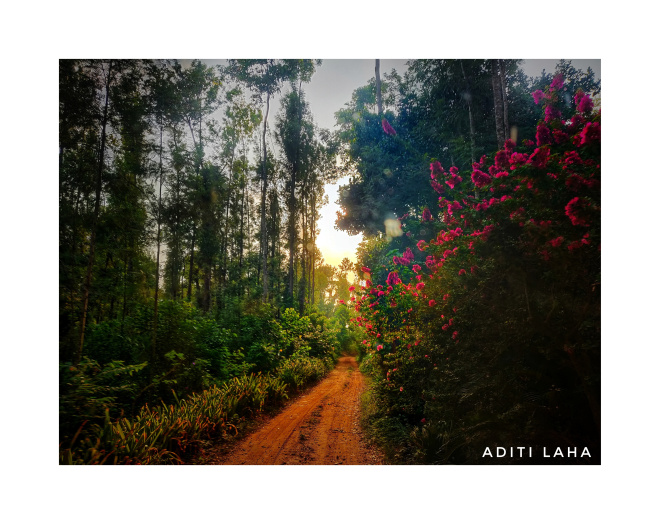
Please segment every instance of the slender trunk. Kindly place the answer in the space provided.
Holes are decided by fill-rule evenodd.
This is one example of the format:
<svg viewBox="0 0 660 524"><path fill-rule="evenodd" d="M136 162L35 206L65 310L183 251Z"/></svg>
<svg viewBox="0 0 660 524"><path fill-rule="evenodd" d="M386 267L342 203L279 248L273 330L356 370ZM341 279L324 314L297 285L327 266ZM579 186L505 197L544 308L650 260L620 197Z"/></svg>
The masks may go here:
<svg viewBox="0 0 660 524"><path fill-rule="evenodd" d="M294 275L296 235L296 230L295 226L296 214L295 188L296 180L296 166L294 165L291 176L291 191L289 205L289 252L288 275L288 293L293 303L294 298Z"/></svg>
<svg viewBox="0 0 660 524"><path fill-rule="evenodd" d="M503 118L504 131L505 135L504 137L506 141L506 139L510 138L510 130L508 114L507 87L506 77L505 62L504 60L500 60L500 65L499 69L500 75L502 96Z"/></svg>
<svg viewBox="0 0 660 524"><path fill-rule="evenodd" d="M245 183L243 185L241 200L240 224L239 245L239 275L242 280L243 257L244 243L244 227L245 205Z"/></svg>
<svg viewBox="0 0 660 524"><path fill-rule="evenodd" d="M316 225L317 221L316 208L316 194L314 194L312 198L312 213L311 236L311 243L313 247L311 261L311 288L310 303L314 305L315 299L315 260L316 250L315 246L316 236Z"/></svg>
<svg viewBox="0 0 660 524"><path fill-rule="evenodd" d="M380 60L376 58L375 63L375 75L376 85L377 105L378 115L381 116L383 111L382 110L382 99L381 90L380 67Z"/></svg>
<svg viewBox="0 0 660 524"><path fill-rule="evenodd" d="M473 116L471 99L472 97L471 93L470 84L464 69L463 61L460 60L461 69L464 80L466 84L466 98L468 107L468 111L470 131L471 158L471 162L474 163L476 162L475 130Z"/></svg>
<svg viewBox="0 0 660 524"><path fill-rule="evenodd" d="M98 219L100 212L100 206L104 160L106 141L106 130L108 121L109 93L113 64L110 60L108 68L105 85L105 100L102 119L101 140L99 151L97 175L96 178L95 199L93 221L90 236L90 247L87 271L86 275L84 288L83 309L81 323L81 328L80 343L74 356L73 363L74 367L78 365L82 357L86 324L89 305L89 298L92 279L92 273L94 261L97 227Z"/></svg>
<svg viewBox="0 0 660 524"><path fill-rule="evenodd" d="M159 275L160 265L161 222L161 211L162 193L163 177L162 156L163 150L162 146L163 132L163 128L161 124L160 131L159 167L159 191L157 213L157 243L155 283L154 304L154 314L152 342L152 362L154 362L156 353L157 339L158 313L158 305L159 285L160 273Z"/></svg>
<svg viewBox="0 0 660 524"><path fill-rule="evenodd" d="M222 247L223 259L223 266L221 271L222 275L220 286L221 286L221 296L224 296L224 290L227 282L228 250L229 212L231 199L230 197L232 189L233 179L233 172L235 149L235 145L232 149L232 153L230 158L229 181L227 192L227 196L223 237Z"/></svg>
<svg viewBox="0 0 660 524"><path fill-rule="evenodd" d="M268 246L266 214L267 177L267 156L266 139L267 121L269 109L270 92L267 92L266 105L266 110L262 135L263 153L262 180L261 211L261 247L262 259L261 263L262 271L262 301L266 302L268 298L268 271L267 262Z"/></svg>
<svg viewBox="0 0 660 524"><path fill-rule="evenodd" d="M301 210L302 230L301 271L301 279L299 283L298 298L300 315L304 314L304 306L307 287L307 278L306 274L307 266L307 241L306 218L306 201L305 196L306 188L303 186L303 193Z"/></svg>
<svg viewBox="0 0 660 524"><path fill-rule="evenodd" d="M491 63L491 75L493 91L497 143L499 148L503 147L505 139L505 135L503 118L502 95L502 85L499 72L499 61L494 59L490 61Z"/></svg>
<svg viewBox="0 0 660 524"><path fill-rule="evenodd" d="M191 243L189 269L189 273L187 294L187 298L190 303L192 296L192 287L193 275L194 257L195 237L196 233L196 229L197 228L193 227L193 231Z"/></svg>

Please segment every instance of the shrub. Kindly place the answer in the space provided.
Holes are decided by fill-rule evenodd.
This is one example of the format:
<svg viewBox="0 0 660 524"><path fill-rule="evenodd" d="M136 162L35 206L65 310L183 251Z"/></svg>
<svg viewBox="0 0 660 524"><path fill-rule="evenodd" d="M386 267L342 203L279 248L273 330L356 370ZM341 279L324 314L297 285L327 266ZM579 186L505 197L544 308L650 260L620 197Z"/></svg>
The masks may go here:
<svg viewBox="0 0 660 524"><path fill-rule="evenodd" d="M431 186L439 195L438 210L400 218L404 234L390 244L375 242L363 264L371 264L370 279L354 297L357 325L367 332L362 345L371 356L368 364L374 368L375 393L384 404L382 416L404 424L412 437L413 455L407 460L479 463L485 445L547 446L562 445L589 447L594 462L599 461L600 429L600 115L587 104L569 120L560 118L554 108L560 99L560 82L554 82L543 97L545 121L538 123L536 141L520 147L508 141L504 149L474 164L471 173L459 173L455 167L446 172L439 162L431 163Z"/></svg>

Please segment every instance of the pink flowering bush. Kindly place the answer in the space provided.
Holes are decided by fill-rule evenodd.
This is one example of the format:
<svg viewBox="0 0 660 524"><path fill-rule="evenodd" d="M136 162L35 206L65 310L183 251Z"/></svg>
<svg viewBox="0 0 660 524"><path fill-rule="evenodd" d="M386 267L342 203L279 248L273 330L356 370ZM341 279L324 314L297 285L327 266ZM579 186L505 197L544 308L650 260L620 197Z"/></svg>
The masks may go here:
<svg viewBox="0 0 660 524"><path fill-rule="evenodd" d="M400 220L405 234L387 248L384 240L363 260L372 267L370 284L363 286L353 321L366 331L371 349L368 356L378 379L376 391L384 406L383 417L401 424L412 435L402 461L445 463L483 463L483 448L507 442L522 446L588 446L594 458L600 451L600 118L587 94L576 94L576 115L562 115L557 108L564 83L557 77L548 89L532 94L542 111L534 139L519 147L509 140L503 149L473 165L471 172L461 174L454 166L447 172L436 160L430 164L429 191L439 193L438 207Z"/></svg>

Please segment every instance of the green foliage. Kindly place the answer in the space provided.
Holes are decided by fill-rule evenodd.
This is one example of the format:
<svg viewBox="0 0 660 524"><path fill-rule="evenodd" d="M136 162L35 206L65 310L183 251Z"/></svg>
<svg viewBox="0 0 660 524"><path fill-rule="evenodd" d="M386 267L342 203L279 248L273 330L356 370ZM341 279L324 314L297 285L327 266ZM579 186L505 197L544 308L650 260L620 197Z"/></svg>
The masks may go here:
<svg viewBox="0 0 660 524"><path fill-rule="evenodd" d="M60 446L60 464L176 464L197 451L204 442L237 434L243 420L268 406L277 406L287 399L290 391L300 389L305 385L322 377L332 368L333 362L297 355L294 359L286 360L271 376L258 373L231 378L221 386L213 386L200 393L194 393L185 399L180 399L175 395L175 403L152 408L146 404L133 419L122 417L113 422L106 408L103 424L93 424L90 432L75 434L68 447ZM169 357L175 359L183 356L174 354Z"/></svg>
<svg viewBox="0 0 660 524"><path fill-rule="evenodd" d="M129 411L133 398L138 386L136 375L146 367L146 363L131 365L126 365L120 361L112 361L101 366L94 360L84 358L78 366L73 366L69 363L60 364L59 375L60 390L59 403L60 431L60 439L71 437L78 428L85 423L98 423L103 420L107 412L111 412L115 416L119 416L125 410Z"/></svg>

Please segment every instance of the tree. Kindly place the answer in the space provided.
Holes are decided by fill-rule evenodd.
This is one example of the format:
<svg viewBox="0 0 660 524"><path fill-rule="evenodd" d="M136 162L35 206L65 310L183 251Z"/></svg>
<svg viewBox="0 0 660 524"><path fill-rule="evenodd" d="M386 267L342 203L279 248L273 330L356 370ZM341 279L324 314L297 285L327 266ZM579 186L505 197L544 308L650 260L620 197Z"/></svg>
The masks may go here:
<svg viewBox="0 0 660 524"><path fill-rule="evenodd" d="M96 244L97 225L100 212L101 193L102 189L106 144L109 106L110 102L110 89L116 79L116 73L113 69L114 62L111 60L106 63L101 62L96 65L96 70L101 75L103 83L99 86L104 91L101 121L100 142L96 172L94 208L89 245L88 265L85 279L80 334L80 343L73 359L74 366L78 364L82 356L89 301Z"/></svg>
<svg viewBox="0 0 660 524"><path fill-rule="evenodd" d="M266 302L268 295L268 266L267 261L268 249L267 242L266 205L268 186L267 166L268 160L266 142L267 123L270 106L270 97L280 92L283 81L300 79L307 82L313 73L316 65L320 65L320 61L304 60L281 60L265 59L253 60L230 60L227 71L233 78L246 85L255 92L255 96L261 101L265 98L265 115L263 119L262 147L261 214L261 232L260 236L262 271L262 300Z"/></svg>

